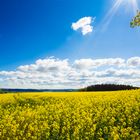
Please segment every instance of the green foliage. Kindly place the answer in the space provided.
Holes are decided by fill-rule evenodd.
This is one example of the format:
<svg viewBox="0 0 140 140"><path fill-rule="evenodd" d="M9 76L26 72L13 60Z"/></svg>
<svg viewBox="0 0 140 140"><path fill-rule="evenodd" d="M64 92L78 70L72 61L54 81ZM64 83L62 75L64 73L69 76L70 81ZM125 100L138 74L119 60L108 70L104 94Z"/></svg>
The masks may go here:
<svg viewBox="0 0 140 140"><path fill-rule="evenodd" d="M0 93L1 93L5 92L1 89L0 88Z"/></svg>
<svg viewBox="0 0 140 140"><path fill-rule="evenodd" d="M138 89L138 87L134 87L129 85L124 85L110 84L98 84L96 85L92 85L82 89L79 90L82 91L110 91L125 90Z"/></svg>
<svg viewBox="0 0 140 140"><path fill-rule="evenodd" d="M140 139L140 90L135 90L131 91L108 92L92 93L54 93L45 93L23 94L0 94L0 140L50 140L99 140L109 140L107 139L116 140L120 140L118 139L127 140L131 139L135 140Z"/></svg>
<svg viewBox="0 0 140 140"><path fill-rule="evenodd" d="M133 27L140 26L140 11L138 11L136 16L135 16L130 24L132 28Z"/></svg>
<svg viewBox="0 0 140 140"><path fill-rule="evenodd" d="M7 92L7 91L3 89L0 89L0 94L8 93Z"/></svg>

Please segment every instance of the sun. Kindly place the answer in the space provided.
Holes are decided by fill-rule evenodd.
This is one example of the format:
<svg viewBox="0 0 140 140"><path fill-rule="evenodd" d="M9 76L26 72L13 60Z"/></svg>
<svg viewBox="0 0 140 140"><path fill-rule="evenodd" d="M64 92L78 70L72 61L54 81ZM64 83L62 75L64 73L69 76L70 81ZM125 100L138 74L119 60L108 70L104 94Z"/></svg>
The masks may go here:
<svg viewBox="0 0 140 140"><path fill-rule="evenodd" d="M138 0L115 0L113 5L111 9L109 11L105 17L103 21L104 21L104 28L108 28L107 27L114 16L121 6L122 8L123 6L124 12L126 10L130 12L133 12L134 14L134 16L137 12L137 10L139 10L138 4Z"/></svg>
<svg viewBox="0 0 140 140"><path fill-rule="evenodd" d="M132 11L132 9L134 13L136 13L138 9L139 9L137 0L116 0L114 3L113 7L112 7L110 12L116 13L115 12L119 9L119 7L123 6L124 8L124 9L128 7L129 7L129 11Z"/></svg>
<svg viewBox="0 0 140 140"><path fill-rule="evenodd" d="M130 6L131 6L134 13L136 13L136 12L139 8L138 9L138 4L137 0L120 0L123 2L121 3L125 3Z"/></svg>

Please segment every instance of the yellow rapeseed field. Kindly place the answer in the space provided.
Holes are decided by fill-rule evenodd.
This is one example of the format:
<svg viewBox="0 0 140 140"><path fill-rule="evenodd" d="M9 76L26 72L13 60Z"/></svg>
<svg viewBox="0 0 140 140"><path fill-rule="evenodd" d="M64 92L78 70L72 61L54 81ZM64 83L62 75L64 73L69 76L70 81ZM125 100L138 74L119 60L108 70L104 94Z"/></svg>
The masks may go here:
<svg viewBox="0 0 140 140"><path fill-rule="evenodd" d="M71 92L59 93L55 92L41 93L22 93L4 94L0 94L0 140L99 140L120 140L140 140L140 90L132 90L130 91L101 92Z"/></svg>

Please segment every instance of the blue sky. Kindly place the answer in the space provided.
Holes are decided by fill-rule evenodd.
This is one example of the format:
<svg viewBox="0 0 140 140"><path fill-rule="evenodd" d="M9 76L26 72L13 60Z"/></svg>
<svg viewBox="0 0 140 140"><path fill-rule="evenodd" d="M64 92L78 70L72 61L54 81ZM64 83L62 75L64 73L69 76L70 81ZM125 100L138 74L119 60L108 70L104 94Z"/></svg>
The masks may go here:
<svg viewBox="0 0 140 140"><path fill-rule="evenodd" d="M70 64L75 63L76 60L87 59L94 59L121 58L127 61L131 58L137 57L138 59L140 52L140 28L130 28L130 22L134 14L131 6L131 2L127 3L121 3L111 20L111 15L107 16L108 12L110 11L114 4L118 0L85 0L40 0L23 0L25 1L17 0L0 0L0 71L7 71L5 72L16 71L21 66L34 64L39 59L43 60L48 58L54 55L56 62L58 57L61 61L68 59ZM90 24L93 28L92 32L84 35L79 31L81 30L76 31L72 29L72 23L76 23L80 19L84 17L96 17L95 21ZM1 81L5 78L1 73ZM105 26L108 21L110 21L108 27ZM6 85L7 88L11 86Z"/></svg>

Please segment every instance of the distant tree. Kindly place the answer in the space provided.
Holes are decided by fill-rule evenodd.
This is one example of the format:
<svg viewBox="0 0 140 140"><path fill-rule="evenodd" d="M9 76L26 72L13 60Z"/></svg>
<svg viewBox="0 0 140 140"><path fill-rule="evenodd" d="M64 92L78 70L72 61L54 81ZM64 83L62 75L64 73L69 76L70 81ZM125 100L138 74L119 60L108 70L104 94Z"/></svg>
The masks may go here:
<svg viewBox="0 0 140 140"><path fill-rule="evenodd" d="M0 93L4 92L2 91L4 90L0 89Z"/></svg>
<svg viewBox="0 0 140 140"><path fill-rule="evenodd" d="M82 89L79 90L82 91L110 91L125 90L137 89L140 87L135 87L128 85L123 85L109 84L100 84L98 85L92 85Z"/></svg>
<svg viewBox="0 0 140 140"><path fill-rule="evenodd" d="M137 11L137 15L133 18L130 24L132 28L138 26L140 26L140 11Z"/></svg>
<svg viewBox="0 0 140 140"><path fill-rule="evenodd" d="M0 89L0 94L7 93L7 91L3 89Z"/></svg>

